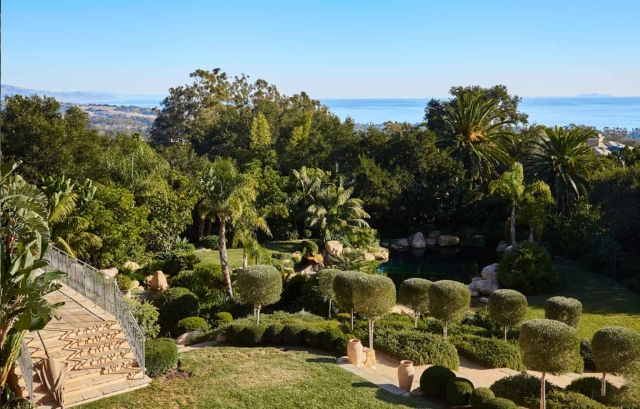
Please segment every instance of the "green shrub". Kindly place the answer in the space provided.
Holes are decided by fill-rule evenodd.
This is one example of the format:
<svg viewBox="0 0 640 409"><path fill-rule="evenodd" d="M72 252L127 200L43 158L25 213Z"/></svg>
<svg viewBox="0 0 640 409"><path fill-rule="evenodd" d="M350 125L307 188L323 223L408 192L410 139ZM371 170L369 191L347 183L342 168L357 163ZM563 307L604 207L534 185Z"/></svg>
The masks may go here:
<svg viewBox="0 0 640 409"><path fill-rule="evenodd" d="M178 360L178 351L175 342L169 338L158 338L156 339L150 339L145 342L145 360L146 374L151 377L156 377L167 372L177 364Z"/></svg>
<svg viewBox="0 0 640 409"><path fill-rule="evenodd" d="M204 332L208 331L209 327L207 323L203 318L197 317L188 317L179 321L177 325L178 331L177 336L189 332L196 331L200 331Z"/></svg>
<svg viewBox="0 0 640 409"><path fill-rule="evenodd" d="M376 330L376 337L374 347L399 359L405 359L410 360L416 365L432 364L446 367L455 370L459 368L459 359L458 354L454 345L438 335L410 330L404 330L398 331L391 329L383 329L381 328ZM357 337L364 340L368 338L368 333L366 329L360 330L354 330Z"/></svg>
<svg viewBox="0 0 640 409"><path fill-rule="evenodd" d="M229 325L225 331L225 335L229 343L234 344L241 344L242 342L241 334L244 329L249 326L248 324L239 322L234 322Z"/></svg>
<svg viewBox="0 0 640 409"><path fill-rule="evenodd" d="M151 339L156 337L160 332L160 326L158 323L159 315L158 308L149 302L140 303L137 299L132 298L126 300L132 314L146 339Z"/></svg>
<svg viewBox="0 0 640 409"><path fill-rule="evenodd" d="M449 323L454 323L463 319L470 305L471 292L467 286L459 282L448 280L442 280L434 283L430 286L428 291L430 302L430 312L432 316L442 322L444 337L446 340L448 327Z"/></svg>
<svg viewBox="0 0 640 409"><path fill-rule="evenodd" d="M276 323L269 326L266 330L264 336L264 340L277 345L282 343L282 331L285 325L281 323Z"/></svg>
<svg viewBox="0 0 640 409"><path fill-rule="evenodd" d="M445 397L446 393L446 386L448 381L456 378L456 374L449 369L442 366L435 365L428 368L423 372L420 378L420 388L424 395L428 397L440 399Z"/></svg>
<svg viewBox="0 0 640 409"><path fill-rule="evenodd" d="M353 334L347 333L348 334L343 334L340 338L336 343L336 350L338 354L338 355L343 356L347 355L347 349L350 340L355 338L357 337Z"/></svg>
<svg viewBox="0 0 640 409"><path fill-rule="evenodd" d="M318 246L315 242L308 240L304 240L301 244L301 249L300 251L305 255L313 255L318 254L318 250L319 250Z"/></svg>
<svg viewBox="0 0 640 409"><path fill-rule="evenodd" d="M178 287L170 288L162 293L160 300L159 313L160 322L162 326L173 334L177 334L178 330L177 326L178 322L184 318L198 316L199 308L199 301L197 296L187 289Z"/></svg>
<svg viewBox="0 0 640 409"><path fill-rule="evenodd" d="M579 393L573 392L568 392L557 390L555 390L547 394L546 403L548 409L606 409L608 407Z"/></svg>
<svg viewBox="0 0 640 409"><path fill-rule="evenodd" d="M271 256L273 259L282 260L291 260L291 254L287 253L279 252L273 252L272 251Z"/></svg>
<svg viewBox="0 0 640 409"><path fill-rule="evenodd" d="M607 401L602 397L601 392L602 383L600 378L592 377L581 377L572 381L565 389L570 392L574 392L579 393L589 398L606 404ZM615 395L619 393L619 389L615 386L608 382L606 386L607 394L606 398L610 398L610 395Z"/></svg>
<svg viewBox="0 0 640 409"><path fill-rule="evenodd" d="M429 289L433 283L429 280L418 278L412 278L403 281L400 285L398 293L398 302L412 309L415 314L414 326L417 326L417 321L418 315L423 315L429 312Z"/></svg>
<svg viewBox="0 0 640 409"><path fill-rule="evenodd" d="M509 252L505 253L499 263L498 272L498 278L503 287L516 290L528 295L550 292L556 288L560 283L560 279L556 271L553 266L551 258L547 251L537 243L526 241L516 246Z"/></svg>
<svg viewBox="0 0 640 409"><path fill-rule="evenodd" d="M473 313L467 312L464 317L460 324L463 325L479 327L485 329L489 334L496 335L503 333L502 328L500 324L492 318L490 313L488 307L478 307Z"/></svg>
<svg viewBox="0 0 640 409"><path fill-rule="evenodd" d="M592 349L591 340L587 338L582 338L580 341L580 345L579 349L580 355L583 360L584 364L584 368L594 371L596 370L596 366L593 357Z"/></svg>
<svg viewBox="0 0 640 409"><path fill-rule="evenodd" d="M329 303L328 313L328 317L331 318L332 303L335 299L335 293L333 287L334 280L336 276L340 273L340 270L334 269L323 269L318 272L316 276L318 280L318 290L323 297L325 301Z"/></svg>
<svg viewBox="0 0 640 409"><path fill-rule="evenodd" d="M544 307L545 311L545 318L562 322L577 329L581 318L582 312L582 304L577 300L572 298L568 298L560 296L552 297L546 300Z"/></svg>
<svg viewBox="0 0 640 409"><path fill-rule="evenodd" d="M459 377L448 380L445 388L446 392L446 397L448 402L453 405L468 405L470 401L470 396L474 389L473 383L467 379Z"/></svg>
<svg viewBox="0 0 640 409"><path fill-rule="evenodd" d="M527 406L528 401L539 399L541 386L541 381L538 377L524 373L523 373L500 379L493 383L490 388L496 397L505 398L510 400L520 405ZM545 380L545 386L547 393L551 391L560 388Z"/></svg>
<svg viewBox="0 0 640 409"><path fill-rule="evenodd" d="M526 297L518 291L506 289L501 289L493 292L489 299L488 309L492 319L499 323L503 328L504 339L506 340L508 328L515 326L523 322L528 311L528 305Z"/></svg>
<svg viewBox="0 0 640 409"><path fill-rule="evenodd" d="M305 327L301 325L297 324L286 324L281 332L282 342L288 345L295 345L300 346L304 345L304 333Z"/></svg>
<svg viewBox="0 0 640 409"><path fill-rule="evenodd" d="M387 313L393 308L396 303L396 288L392 280L388 277L377 274L362 274L353 283L353 295L354 307L359 314L368 318L370 327L369 334L369 348L373 349L374 335L374 325L377 318Z"/></svg>
<svg viewBox="0 0 640 409"><path fill-rule="evenodd" d="M528 369L536 371L560 374L569 372L575 369L579 360L579 340L575 329L559 321L544 319L534 319L524 323L521 329L519 339L523 362Z"/></svg>
<svg viewBox="0 0 640 409"><path fill-rule="evenodd" d="M124 292L130 289L132 284L132 281L130 277L126 275L122 274L118 274L115 278L116 278L116 282L119 288L122 292Z"/></svg>
<svg viewBox="0 0 640 409"><path fill-rule="evenodd" d="M343 335L342 331L338 329L328 329L323 332L321 338L321 342L322 346L325 350L333 352L337 350L337 345L340 339Z"/></svg>
<svg viewBox="0 0 640 409"><path fill-rule="evenodd" d="M495 338L485 338L468 334L453 336L451 340L461 355L472 361L491 368L508 368L521 371L526 369L521 359L519 348L514 345Z"/></svg>
<svg viewBox="0 0 640 409"><path fill-rule="evenodd" d="M262 307L276 303L280 298L282 291L282 278L279 272L273 266L259 265L246 267L241 273L237 274L238 296L239 300L245 304L253 305L257 312L256 318L257 324L260 324L260 311Z"/></svg>
<svg viewBox="0 0 640 409"><path fill-rule="evenodd" d="M226 285L222 273L221 266L210 263L196 265L194 270L181 271L177 276L171 278L170 282L173 287L181 287L189 289L201 299L203 299L208 295L218 290L226 290Z"/></svg>
<svg viewBox="0 0 640 409"><path fill-rule="evenodd" d="M517 409L517 405L510 400L504 398L500 398L496 397L498 398L493 398L488 400L484 405L484 409Z"/></svg>
<svg viewBox="0 0 640 409"><path fill-rule="evenodd" d="M239 335L240 340L243 345L251 347L259 346L263 342L263 338L266 329L265 326L259 325L248 325L242 329Z"/></svg>
<svg viewBox="0 0 640 409"><path fill-rule="evenodd" d="M173 252L168 260L164 264L162 270L166 275L172 276L182 271L189 270L194 270L195 266L201 262L200 258L196 254L192 252Z"/></svg>
<svg viewBox="0 0 640 409"><path fill-rule="evenodd" d="M350 321L350 313L340 313L336 315L336 320L342 323L349 323Z"/></svg>
<svg viewBox="0 0 640 409"><path fill-rule="evenodd" d="M321 328L317 327L311 327L304 330L304 340L307 345L313 348L318 348L322 347L322 336L325 331Z"/></svg>
<svg viewBox="0 0 640 409"><path fill-rule="evenodd" d="M593 357L598 371L615 374L625 374L633 369L637 364L640 359L640 333L634 331L623 327L606 327L597 331L592 338Z"/></svg>
<svg viewBox="0 0 640 409"><path fill-rule="evenodd" d="M471 394L470 399L471 408L476 409L483 409L486 402L491 399L495 398L494 393L489 388L479 387L480 388L475 388Z"/></svg>
<svg viewBox="0 0 640 409"><path fill-rule="evenodd" d="M217 327L230 323L234 320L231 314L227 312L219 312L215 314L214 319L214 325Z"/></svg>
<svg viewBox="0 0 640 409"><path fill-rule="evenodd" d="M302 260L302 254L299 252L295 252L290 254L291 259L294 264L295 265L299 264Z"/></svg>
<svg viewBox="0 0 640 409"><path fill-rule="evenodd" d="M210 236L205 236L200 239L199 244L206 249L217 250L219 249L219 236L215 235L208 235Z"/></svg>

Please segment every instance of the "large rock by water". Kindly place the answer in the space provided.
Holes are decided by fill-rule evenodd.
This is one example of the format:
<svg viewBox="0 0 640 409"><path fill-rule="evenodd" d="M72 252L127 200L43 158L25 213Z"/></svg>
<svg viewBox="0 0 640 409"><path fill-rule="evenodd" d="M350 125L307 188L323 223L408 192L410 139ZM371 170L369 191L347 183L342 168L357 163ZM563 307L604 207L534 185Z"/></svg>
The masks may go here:
<svg viewBox="0 0 640 409"><path fill-rule="evenodd" d="M409 246L409 242L406 238L402 238L394 241L390 244L390 248L393 250L404 250L408 248Z"/></svg>
<svg viewBox="0 0 640 409"><path fill-rule="evenodd" d="M408 242L409 240L410 247L415 248L425 248L426 246L426 242L424 237L422 233L421 232L417 232L409 238Z"/></svg>
<svg viewBox="0 0 640 409"><path fill-rule="evenodd" d="M468 286L471 291L473 295L483 294L488 295L501 288L501 286L498 280L498 264L494 262L494 264L487 266L482 270L481 275L483 277L474 277L471 282Z"/></svg>
<svg viewBox="0 0 640 409"><path fill-rule="evenodd" d="M438 245L445 247L450 246L457 246L459 243L459 237L451 235L440 235L438 238Z"/></svg>
<svg viewBox="0 0 640 409"><path fill-rule="evenodd" d="M430 232L427 237L430 239L434 239L436 240L438 239L440 235L440 231L436 230Z"/></svg>

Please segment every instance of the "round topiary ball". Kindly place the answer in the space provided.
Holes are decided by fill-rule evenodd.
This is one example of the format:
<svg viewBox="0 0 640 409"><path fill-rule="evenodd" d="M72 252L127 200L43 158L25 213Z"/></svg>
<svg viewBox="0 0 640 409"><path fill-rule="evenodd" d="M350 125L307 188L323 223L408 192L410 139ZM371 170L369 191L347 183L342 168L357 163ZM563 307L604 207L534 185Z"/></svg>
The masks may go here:
<svg viewBox="0 0 640 409"><path fill-rule="evenodd" d="M525 322L522 326L519 338L519 344L521 349L523 362L528 369L536 371L561 374L574 370L578 357L579 339L575 329L559 321L544 319L535 319Z"/></svg>
<svg viewBox="0 0 640 409"><path fill-rule="evenodd" d="M495 397L494 393L488 388L480 387L473 390L470 397L470 404L473 409L483 409L486 402Z"/></svg>
<svg viewBox="0 0 640 409"><path fill-rule="evenodd" d="M507 328L515 326L523 322L528 311L528 305L526 297L518 291L506 289L501 289L493 292L490 297L488 308L491 318L500 324L505 330L505 338Z"/></svg>
<svg viewBox="0 0 640 409"><path fill-rule="evenodd" d="M429 310L429 297L428 293L429 289L433 283L429 280L418 278L412 278L403 281L400 285L398 293L398 302L410 308L418 314L426 314Z"/></svg>
<svg viewBox="0 0 640 409"><path fill-rule="evenodd" d="M633 369L637 364L640 359L640 333L634 331L630 329L622 327L611 326L602 328L595 333L592 339L592 351L595 364L598 371L613 374L624 374Z"/></svg>
<svg viewBox="0 0 640 409"><path fill-rule="evenodd" d="M484 403L483 409L517 409L517 405L510 400L503 398L493 398Z"/></svg>
<svg viewBox="0 0 640 409"><path fill-rule="evenodd" d="M449 380L456 378L455 373L449 369L442 366L435 365L428 368L422 373L420 380L420 388L424 395L428 397L439 398L444 398L446 394L446 385Z"/></svg>
<svg viewBox="0 0 640 409"><path fill-rule="evenodd" d="M170 288L163 292L159 301L160 305L158 309L160 322L164 329L171 332L171 334L176 334L179 332L177 326L178 322L184 318L198 316L199 310L199 300L194 293L185 288L175 287Z"/></svg>
<svg viewBox="0 0 640 409"><path fill-rule="evenodd" d="M559 296L556 297L552 297L546 300L544 308L545 308L545 318L562 322L577 329L581 318L582 312L582 303L576 299Z"/></svg>
<svg viewBox="0 0 640 409"><path fill-rule="evenodd" d="M148 339L145 344L145 358L146 374L151 377L155 377L167 372L177 364L178 360L178 352L177 347L173 339L167 338Z"/></svg>
<svg viewBox="0 0 640 409"><path fill-rule="evenodd" d="M233 320L232 314L231 314L227 312L219 312L215 314L214 322L216 327L232 322Z"/></svg>
<svg viewBox="0 0 640 409"><path fill-rule="evenodd" d="M179 321L177 325L178 329L178 334L176 335L181 335L188 332L197 331L201 331L203 332L208 331L209 327L208 323L204 319L200 317L188 317Z"/></svg>
<svg viewBox="0 0 640 409"><path fill-rule="evenodd" d="M469 405L471 393L475 390L474 389L473 383L467 379L459 377L448 380L445 388L446 392L446 396L449 403L453 405Z"/></svg>

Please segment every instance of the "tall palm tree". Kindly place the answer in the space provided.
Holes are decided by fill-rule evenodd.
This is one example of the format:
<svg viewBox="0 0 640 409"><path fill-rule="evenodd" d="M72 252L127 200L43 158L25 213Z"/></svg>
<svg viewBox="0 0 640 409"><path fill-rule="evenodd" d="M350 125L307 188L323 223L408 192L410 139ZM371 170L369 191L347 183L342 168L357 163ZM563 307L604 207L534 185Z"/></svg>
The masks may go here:
<svg viewBox="0 0 640 409"><path fill-rule="evenodd" d="M507 150L512 138L512 133L507 126L513 123L510 119L500 119L499 102L492 99L487 99L481 94L467 92L458 94L455 99L445 104L446 113L444 121L449 131L450 136L443 141L447 151L450 155L463 163L469 179L477 181L484 185L496 175L498 169L508 165L510 158Z"/></svg>
<svg viewBox="0 0 640 409"><path fill-rule="evenodd" d="M561 128L557 126L553 128L544 127L544 135L539 141L533 142L533 149L526 162L528 175L531 179L543 181L549 186L556 202L557 208L564 215L569 214L572 206L587 190L589 182L589 176L604 166L603 162L598 160L592 148L586 144L588 138L597 136L596 131L585 128Z"/></svg>
<svg viewBox="0 0 640 409"><path fill-rule="evenodd" d="M303 222L307 216L308 207L313 203L315 194L320 190L327 176L325 172L320 169L303 167L299 170L295 169L291 171L290 180L293 187L293 191L290 200L293 211L294 222L298 230L299 222Z"/></svg>
<svg viewBox="0 0 640 409"><path fill-rule="evenodd" d="M255 182L247 176L239 172L231 159L223 158L217 158L203 175L201 179L201 184L205 198L198 207L200 212L211 218L217 218L219 223L219 250L222 272L226 282L230 296L234 296L229 271L226 243L226 228L228 223L234 223L242 217L244 210L251 208L256 198Z"/></svg>
<svg viewBox="0 0 640 409"><path fill-rule="evenodd" d="M331 240L332 234L344 232L346 230L354 231L358 228L369 228L368 222L362 220L370 217L362 207L363 203L361 199L351 198L353 188L346 189L340 185L330 184L316 193L313 204L308 207L307 211L308 213L307 222L310 227L315 227L319 228L322 238L326 241Z"/></svg>
<svg viewBox="0 0 640 409"><path fill-rule="evenodd" d="M233 225L234 229L233 244L235 247L240 243L243 247L243 268L246 268L248 264L247 251L247 247L253 247L257 242L256 231L260 230L267 234L271 238L271 232L265 219L259 215L256 209L252 206L249 206L244 209L242 214Z"/></svg>

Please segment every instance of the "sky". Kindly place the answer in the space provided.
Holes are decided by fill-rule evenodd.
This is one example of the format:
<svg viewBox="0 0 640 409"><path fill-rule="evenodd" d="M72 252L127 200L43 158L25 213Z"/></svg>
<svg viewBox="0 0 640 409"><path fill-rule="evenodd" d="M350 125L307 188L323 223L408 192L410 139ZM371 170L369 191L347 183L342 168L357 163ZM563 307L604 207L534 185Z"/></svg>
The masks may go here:
<svg viewBox="0 0 640 409"><path fill-rule="evenodd" d="M253 79L263 78L287 95L305 91L313 98L412 98L445 97L451 85L506 85L511 92L523 96L569 96L592 93L622 96L640 96L640 0L521 0L515 1L481 0L367 0L224 1L176 0L117 0L99 1L3 0L2 5L2 40L1 83L49 91L102 90L125 94L166 94L169 88L191 82L188 74L197 69L220 68L231 75L247 74Z"/></svg>

